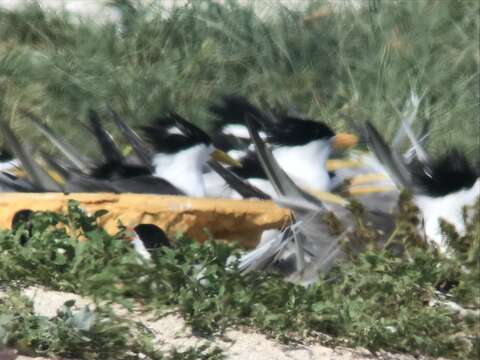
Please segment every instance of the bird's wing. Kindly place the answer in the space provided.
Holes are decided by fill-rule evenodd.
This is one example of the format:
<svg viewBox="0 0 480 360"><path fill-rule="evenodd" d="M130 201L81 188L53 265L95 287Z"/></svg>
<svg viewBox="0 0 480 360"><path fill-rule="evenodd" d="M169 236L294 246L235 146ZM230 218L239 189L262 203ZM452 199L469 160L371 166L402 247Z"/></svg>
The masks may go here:
<svg viewBox="0 0 480 360"><path fill-rule="evenodd" d="M153 176L147 175L143 175L145 176L140 176L117 180L111 182L111 186L115 189L116 192L123 193L127 192L133 193L150 194L173 195L185 195L183 192L169 182L164 179Z"/></svg>
<svg viewBox="0 0 480 360"><path fill-rule="evenodd" d="M247 118L246 122L260 161L267 175L279 194L279 198L274 201L291 209L294 215L294 220L280 242L276 239L272 244L278 248L282 247L282 252L286 252L285 247L295 255L299 274L308 267L311 261L315 261L319 270L327 270L333 262L327 260L339 251L338 247L341 235L331 235L324 218L328 211L328 207L322 201L298 187L279 166L270 150L258 134L253 123ZM270 255L275 254L274 249L270 249ZM309 262L305 264L305 257L310 258ZM263 261L263 257L259 253L259 259ZM255 261L250 259L251 263ZM293 247L291 244L293 239Z"/></svg>
<svg viewBox="0 0 480 360"><path fill-rule="evenodd" d="M122 164L125 160L121 152L113 139L112 135L102 126L100 119L98 115L94 110L89 110L89 120L91 125L91 129L99 144L103 155L107 163Z"/></svg>
<svg viewBox="0 0 480 360"><path fill-rule="evenodd" d="M110 106L108 108L110 112L115 123L122 133L125 138L132 147L135 153L144 166L148 167L149 169L153 171L151 159L152 159L152 154L149 148L136 132L130 127L126 123Z"/></svg>
<svg viewBox="0 0 480 360"><path fill-rule="evenodd" d="M323 204L313 196L309 194L296 185L279 165L273 156L273 154L259 135L254 122L247 116L245 120L253 143L254 143L257 155L260 163L277 193L281 196L297 197L307 199L321 208Z"/></svg>
<svg viewBox="0 0 480 360"><path fill-rule="evenodd" d="M270 199L270 196L262 191L256 187L252 185L230 170L224 167L219 163L212 159L208 161L208 165L221 177L225 180L225 181L231 188L237 192L244 198L249 198Z"/></svg>
<svg viewBox="0 0 480 360"><path fill-rule="evenodd" d="M0 192L33 192L38 191L33 184L28 181L24 179L17 178L11 175L6 173L0 172Z"/></svg>
<svg viewBox="0 0 480 360"><path fill-rule="evenodd" d="M86 173L88 172L90 161L81 154L72 146L65 141L60 137L53 132L51 128L40 120L40 119L30 112L26 110L22 110L23 115L32 122L41 133L50 140L50 141L71 163L75 167L80 171Z"/></svg>
<svg viewBox="0 0 480 360"><path fill-rule="evenodd" d="M397 186L409 189L412 189L412 184L411 175L407 168L401 155L389 146L386 143L371 122L366 122L365 127L368 137L368 145L373 153L383 165Z"/></svg>
<svg viewBox="0 0 480 360"><path fill-rule="evenodd" d="M20 161L29 179L39 191L62 191L60 185L53 180L44 169L41 168L35 161L30 153L20 142L8 124L3 121L0 121L0 128L3 133L5 142L11 151Z"/></svg>
<svg viewBox="0 0 480 360"><path fill-rule="evenodd" d="M423 96L419 97L416 92L412 89L410 93L410 96L405 103L403 111L401 112L392 104L392 106L399 116L402 122L402 123L406 123L410 126L416 119L418 112L419 107ZM392 141L392 148L399 149L406 135L408 136L407 132L405 127L401 125L398 129Z"/></svg>
<svg viewBox="0 0 480 360"><path fill-rule="evenodd" d="M87 176L80 174L71 174L65 182L65 193L86 192L117 192L111 183L111 182L105 180L97 179Z"/></svg>

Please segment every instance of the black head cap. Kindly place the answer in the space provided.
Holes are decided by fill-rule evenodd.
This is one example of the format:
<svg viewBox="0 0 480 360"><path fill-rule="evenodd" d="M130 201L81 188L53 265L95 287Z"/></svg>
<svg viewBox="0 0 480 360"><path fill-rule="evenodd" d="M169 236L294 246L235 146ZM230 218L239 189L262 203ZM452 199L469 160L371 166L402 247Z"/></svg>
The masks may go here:
<svg viewBox="0 0 480 360"><path fill-rule="evenodd" d="M266 112L259 109L243 97L235 96L225 96L221 104L213 106L210 109L219 119L216 124L216 128L227 124L238 123L245 124L245 118L248 116L258 127L266 132L269 142L280 145L293 146L304 145L312 141L322 139L328 140L336 134L326 125L316 121L295 117L280 111L270 111Z"/></svg>
<svg viewBox="0 0 480 360"><path fill-rule="evenodd" d="M120 164L112 162L107 162L94 167L91 171L91 176L96 179L113 180L125 179L149 175L152 173L149 168L141 165L129 164Z"/></svg>
<svg viewBox="0 0 480 360"><path fill-rule="evenodd" d="M157 226L153 224L139 224L133 229L137 234L144 245L146 249L153 249L158 248L163 246L170 247L172 246L169 240L163 230L162 230Z"/></svg>
<svg viewBox="0 0 480 360"><path fill-rule="evenodd" d="M4 148L0 148L0 162L4 162L12 160L13 158L12 154L6 149Z"/></svg>
<svg viewBox="0 0 480 360"><path fill-rule="evenodd" d="M226 152L233 150L245 150L249 147L250 141L244 138L240 138L230 134L218 133L213 136L213 140L215 147Z"/></svg>
<svg viewBox="0 0 480 360"><path fill-rule="evenodd" d="M248 152L240 161L242 165L241 167L236 167L231 169L234 173L242 178L256 178L268 180L267 176L260 162L256 153L254 152Z"/></svg>
<svg viewBox="0 0 480 360"><path fill-rule="evenodd" d="M261 127L264 123L272 121L268 116L251 103L244 97L233 95L223 97L220 103L210 106L210 111L216 116L216 120L214 123L214 130L219 130L224 126L230 124L245 124L245 116L249 116L253 120L257 122Z"/></svg>
<svg viewBox="0 0 480 360"><path fill-rule="evenodd" d="M287 116L283 116L278 123L273 123L265 129L268 139L268 141L274 144L286 146L296 146L305 145L313 141L320 140L330 140L335 134L331 128L324 124L324 123L308 119L302 119L295 117Z"/></svg>
<svg viewBox="0 0 480 360"><path fill-rule="evenodd" d="M194 146L200 144L211 145L212 141L208 134L176 113L170 113L165 117L157 118L154 125L144 127L143 130L148 141L154 145L156 151L166 153L174 153Z"/></svg>
<svg viewBox="0 0 480 360"><path fill-rule="evenodd" d="M32 225L30 221L34 213L31 209L24 209L16 212L12 219L11 226L12 230L16 230L20 225L25 224L26 233L22 234L19 240L20 243L23 247L27 243L31 234L32 229Z"/></svg>
<svg viewBox="0 0 480 360"><path fill-rule="evenodd" d="M413 162L410 167L413 181L421 190L424 194L437 197L447 195L463 189L470 189L478 178L478 175L468 161L464 154L456 149L454 149L431 163L430 167L426 167L417 161Z"/></svg>

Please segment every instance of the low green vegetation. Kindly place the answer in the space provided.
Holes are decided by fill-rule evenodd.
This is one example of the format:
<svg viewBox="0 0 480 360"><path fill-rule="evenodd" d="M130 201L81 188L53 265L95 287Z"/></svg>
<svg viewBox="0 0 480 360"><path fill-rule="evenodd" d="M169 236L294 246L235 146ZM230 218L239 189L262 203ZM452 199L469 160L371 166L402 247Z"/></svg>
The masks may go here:
<svg viewBox="0 0 480 360"><path fill-rule="evenodd" d="M230 326L248 326L287 342L314 339L335 344L360 345L372 350L382 349L398 352L419 353L457 358L474 358L478 348L477 330L479 314L460 315L441 302L453 301L468 309L478 309L478 281L480 274L478 266L480 232L478 217L470 225L469 235L455 240L463 248L450 257L443 256L434 251L409 244L416 235L408 232L406 224L400 220L396 238L406 249L402 257L395 256L388 250L372 247L361 255L342 264L307 288L286 283L276 276L256 273L242 276L232 268L226 269L227 258L239 252L238 246L211 241L203 245L183 238L177 239L175 248L162 248L153 253L153 263L145 262L134 253L122 230L111 236L96 224L101 213L90 216L85 215L75 202L71 202L67 214L37 213L29 224L22 225L17 230L0 232L0 278L4 283L20 287L33 284L90 296L99 301L119 303L130 309L137 303L162 315L173 311L181 314L198 335L220 334ZM41 352L38 343L28 340L32 335L28 331L6 335L11 343L26 341L37 351ZM65 354L67 348L54 343L47 347L53 354ZM26 246L20 246L19 241L28 225L32 235ZM114 332L117 326L114 319L108 330ZM114 345L102 346L107 351ZM121 346L126 346L120 336Z"/></svg>
<svg viewBox="0 0 480 360"><path fill-rule="evenodd" d="M0 345L13 345L20 354L33 356L44 355L59 355L79 359L132 359L144 358L158 360L222 359L222 354L217 348L210 349L205 346L197 348L190 348L182 352L174 351L165 354L155 350L152 340L152 336L139 324L120 318L107 307L97 307L94 312L88 307L78 310L74 310L75 301L67 301L53 319L33 313L33 306L31 302L16 291L10 291L6 296L0 299Z"/></svg>

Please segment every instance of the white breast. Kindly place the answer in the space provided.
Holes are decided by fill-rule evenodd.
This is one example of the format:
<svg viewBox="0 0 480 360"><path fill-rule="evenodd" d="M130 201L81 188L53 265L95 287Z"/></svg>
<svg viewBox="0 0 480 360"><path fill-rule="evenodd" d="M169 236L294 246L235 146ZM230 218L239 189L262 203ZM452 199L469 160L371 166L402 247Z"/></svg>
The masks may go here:
<svg viewBox="0 0 480 360"><path fill-rule="evenodd" d="M263 192L272 197L273 197L277 196L276 192L273 187L269 180L258 178L251 178L247 180L250 184L256 187Z"/></svg>
<svg viewBox="0 0 480 360"><path fill-rule="evenodd" d="M200 144L174 154L155 154L153 161L155 168L154 175L166 180L190 196L200 197L205 196L205 186L203 178L202 169L214 148L203 144Z"/></svg>
<svg viewBox="0 0 480 360"><path fill-rule="evenodd" d="M243 197L237 192L229 187L222 177L221 177L216 173L214 171L204 174L205 187L206 191L205 195L208 197L228 198L237 199L243 199ZM273 187L269 181L264 179L254 178L249 178L248 181L249 183L265 193L273 197L276 193Z"/></svg>
<svg viewBox="0 0 480 360"><path fill-rule="evenodd" d="M151 260L151 255L148 251L143 243L140 239L138 235L135 232L135 235L132 241L132 243L134 247L134 249L137 253L139 255L146 260Z"/></svg>
<svg viewBox="0 0 480 360"><path fill-rule="evenodd" d="M15 159L14 160L10 160L5 162L0 162L0 171L7 171L19 166L19 161Z"/></svg>
<svg viewBox="0 0 480 360"><path fill-rule="evenodd" d="M443 219L454 225L460 235L465 235L465 227L462 215L462 210L464 206L473 206L480 195L480 180L477 180L473 186L469 189L461 190L443 197L434 197L422 195L415 196L414 201L420 210L424 221L425 234L429 240L435 242L441 249L446 250L445 237L441 231L439 220Z"/></svg>
<svg viewBox="0 0 480 360"><path fill-rule="evenodd" d="M205 187L205 196L209 197L224 198L242 198L239 194L228 186L224 179L214 171L212 171L203 174L204 181Z"/></svg>
<svg viewBox="0 0 480 360"><path fill-rule="evenodd" d="M282 168L299 186L320 191L329 191L330 179L326 167L326 163L330 154L331 149L329 140L317 140L301 146L285 146L279 147L273 150L274 157Z"/></svg>
<svg viewBox="0 0 480 360"><path fill-rule="evenodd" d="M241 124L229 124L224 126L221 130L223 134L227 135L231 135L242 139L250 139L250 136L248 130L246 126ZM264 140L266 139L266 135L263 131L259 131L259 136Z"/></svg>

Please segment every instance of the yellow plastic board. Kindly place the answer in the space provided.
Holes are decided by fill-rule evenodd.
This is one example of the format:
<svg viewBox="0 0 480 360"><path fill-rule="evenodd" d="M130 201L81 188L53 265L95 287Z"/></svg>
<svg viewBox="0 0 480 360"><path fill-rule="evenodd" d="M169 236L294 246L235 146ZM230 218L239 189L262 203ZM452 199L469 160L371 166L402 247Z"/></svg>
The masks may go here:
<svg viewBox="0 0 480 360"><path fill-rule="evenodd" d="M140 223L152 223L158 225L171 237L181 233L200 241L208 239L210 233L215 239L235 240L239 241L246 247L254 247L262 231L267 229L280 228L288 222L290 217L290 211L277 207L272 201L254 200L231 200L227 199L195 198L180 196L167 196L136 194L86 193L78 193L66 195L59 193L0 193L0 228L9 228L14 215L18 210L29 209L36 211L67 211L68 200L74 199L80 202L82 208L89 213L93 213L103 208L109 212L99 220L104 227L113 234L117 229L117 222L121 221L125 226L134 226Z"/></svg>

